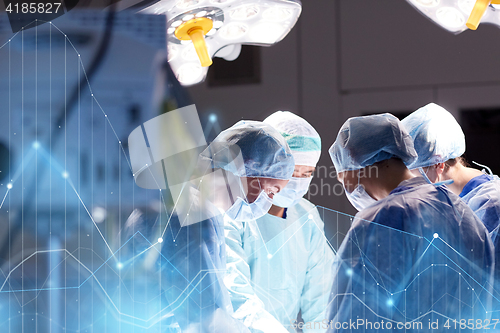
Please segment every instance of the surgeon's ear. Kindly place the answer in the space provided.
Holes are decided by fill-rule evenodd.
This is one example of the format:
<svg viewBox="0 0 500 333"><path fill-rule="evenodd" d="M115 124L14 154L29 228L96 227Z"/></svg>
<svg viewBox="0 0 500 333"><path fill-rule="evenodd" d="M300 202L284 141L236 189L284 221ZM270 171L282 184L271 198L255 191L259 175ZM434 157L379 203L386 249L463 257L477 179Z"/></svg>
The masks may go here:
<svg viewBox="0 0 500 333"><path fill-rule="evenodd" d="M436 174L439 176L441 176L443 173L445 169L445 163L439 163L433 166L434 167L436 168Z"/></svg>

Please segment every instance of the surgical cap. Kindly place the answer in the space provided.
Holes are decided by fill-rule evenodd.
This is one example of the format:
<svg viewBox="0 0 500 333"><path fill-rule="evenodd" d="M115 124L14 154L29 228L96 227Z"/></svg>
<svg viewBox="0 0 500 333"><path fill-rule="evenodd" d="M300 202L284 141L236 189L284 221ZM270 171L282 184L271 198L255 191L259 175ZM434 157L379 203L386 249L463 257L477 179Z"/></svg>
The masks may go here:
<svg viewBox="0 0 500 333"><path fill-rule="evenodd" d="M330 155L337 172L357 170L381 161L395 157L399 158L407 165L412 163L417 157L411 138L398 119L390 114L383 114L351 118L346 121L340 130L336 140L329 150Z"/></svg>
<svg viewBox="0 0 500 333"><path fill-rule="evenodd" d="M418 155L418 159L408 167L411 169L430 166L461 156L465 151L465 137L460 126L452 115L442 107L433 103L431 103L413 112L402 121L403 125L409 133L413 140L415 149Z"/></svg>
<svg viewBox="0 0 500 333"><path fill-rule="evenodd" d="M250 121L242 120L220 133L204 152L200 156L203 158L211 160L213 169L221 168L230 172L239 177L254 177L280 179L290 179L293 173L295 165L293 157L289 148L283 136L274 128L270 125L259 121Z"/></svg>
<svg viewBox="0 0 500 333"><path fill-rule="evenodd" d="M304 119L288 111L277 111L265 119L264 122L270 124L281 133L289 146L296 165L303 165L316 167L321 154L321 140L319 135L315 129Z"/></svg>

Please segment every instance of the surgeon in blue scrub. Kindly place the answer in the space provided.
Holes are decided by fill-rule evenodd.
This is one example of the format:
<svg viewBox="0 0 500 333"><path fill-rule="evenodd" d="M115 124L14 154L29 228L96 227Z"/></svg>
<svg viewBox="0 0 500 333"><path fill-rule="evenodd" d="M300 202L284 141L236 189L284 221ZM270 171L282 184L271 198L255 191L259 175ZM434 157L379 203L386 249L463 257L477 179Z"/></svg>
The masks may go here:
<svg viewBox="0 0 500 333"><path fill-rule="evenodd" d="M226 252L222 213L236 220L261 217L270 209L274 195L280 192L287 184L294 170L294 159L284 139L278 131L268 124L254 121L241 121L219 134L206 150L200 154L200 163L206 167L195 172L197 182L193 181L184 188L190 193L189 212L185 217L173 216L169 221L161 243L161 258L162 286L171 311L181 331L197 333L202 332L219 333L248 332L247 327L234 315L228 291L224 285L223 278L226 272ZM211 177L218 172L222 176L215 182ZM209 181L208 187L201 187Z"/></svg>
<svg viewBox="0 0 500 333"><path fill-rule="evenodd" d="M465 138L460 126L452 115L442 107L434 103L430 103L414 112L401 121L414 141L414 145L419 158L408 167L422 173L433 183L445 181L450 190L461 197L483 222L490 233L500 226L500 180L497 176L466 166L464 160L461 156L465 151Z"/></svg>
<svg viewBox="0 0 500 333"><path fill-rule="evenodd" d="M238 220L226 218L225 223L227 266L228 270L224 281L230 292L235 314L254 332L264 332L275 333L293 331L300 310L304 324L303 332L325 332L320 323L324 320L332 278L333 253L324 235L324 224L315 206L303 197L308 191L316 165L321 153L321 140L315 129L304 119L290 112L277 111L263 121L270 124L282 134L290 148L295 161L295 169L289 183L273 199L273 205L267 214L256 219Z"/></svg>
<svg viewBox="0 0 500 333"><path fill-rule="evenodd" d="M408 168L417 158L412 139L397 118L389 114L350 118L343 125L329 151L338 174L338 180L343 184L348 199L358 210L351 227L338 252L334 265L334 277L328 310L329 332L423 332L471 331L465 326L454 326L456 322L472 320L486 325L491 304L491 291L494 257L493 246L486 228L467 205L456 195L443 186L434 186L421 176L415 176Z"/></svg>

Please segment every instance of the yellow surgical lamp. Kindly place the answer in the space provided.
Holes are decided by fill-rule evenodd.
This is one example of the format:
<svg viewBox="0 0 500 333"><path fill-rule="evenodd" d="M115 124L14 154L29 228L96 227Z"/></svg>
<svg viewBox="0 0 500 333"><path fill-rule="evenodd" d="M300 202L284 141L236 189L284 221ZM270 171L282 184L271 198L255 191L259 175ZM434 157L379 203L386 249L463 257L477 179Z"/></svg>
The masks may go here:
<svg viewBox="0 0 500 333"><path fill-rule="evenodd" d="M186 41L191 40L195 48L197 54L200 60L202 67L208 67L212 64L212 60L208 52L207 46L205 40L205 36L213 27L213 21L208 18L202 17L198 18L192 19L180 25L175 31L175 35L178 39L182 41Z"/></svg>
<svg viewBox="0 0 500 333"><path fill-rule="evenodd" d="M443 28L455 34L458 34L469 29L476 30L479 24L493 24L500 27L500 0L407 0L409 3L427 17Z"/></svg>
<svg viewBox="0 0 500 333"><path fill-rule="evenodd" d="M166 31L167 35L167 53L168 61L176 77L181 84L187 86L202 82L206 77L214 56L230 61L234 60L239 56L242 45L271 46L281 41L289 33L296 23L302 11L302 5L300 0L155 0L153 4L140 10L141 13L161 15L166 15L167 19Z"/></svg>
<svg viewBox="0 0 500 333"><path fill-rule="evenodd" d="M491 4L500 4L500 0L477 0L471 13L467 21L466 25L469 29L474 30L476 30L480 23L481 19L490 5Z"/></svg>

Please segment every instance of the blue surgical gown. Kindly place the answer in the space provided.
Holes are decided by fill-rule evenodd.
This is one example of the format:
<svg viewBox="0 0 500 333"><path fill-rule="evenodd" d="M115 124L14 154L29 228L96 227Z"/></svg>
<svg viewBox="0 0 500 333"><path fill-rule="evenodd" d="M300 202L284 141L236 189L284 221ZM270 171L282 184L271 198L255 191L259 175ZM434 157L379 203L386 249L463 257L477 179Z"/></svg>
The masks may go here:
<svg viewBox="0 0 500 333"><path fill-rule="evenodd" d="M429 320L439 322L439 329L432 332L445 332L456 331L453 321L485 319L488 315L486 311L491 308L491 287L493 280L494 252L492 243L485 227L466 204L444 186L437 187L427 183L421 176L402 182L390 195L359 212L355 217L352 225L338 252L334 265L334 275L328 314L330 322L329 332L374 332L377 325L381 331L405 331L398 328L397 323L412 323L405 332L416 332L429 331ZM450 324L451 329L445 327L447 318ZM382 322L386 325L384 330L380 326Z"/></svg>
<svg viewBox="0 0 500 333"><path fill-rule="evenodd" d="M333 253L324 235L324 224L315 206L303 197L299 203L287 209L285 219L268 214L254 221L238 222L226 218L225 223L227 266L227 273L224 281L229 290L236 315L241 317L252 331L276 333L291 331L300 309L304 322L320 322L325 319L325 311L327 306L332 276ZM304 332L313 332L304 327Z"/></svg>
<svg viewBox="0 0 500 333"><path fill-rule="evenodd" d="M171 218L163 236L161 255L161 266L162 286L175 318L179 325L182 332L215 332L219 333L248 332L247 328L233 316L233 311L228 292L223 282L225 271L225 243L223 223L221 215L215 217L187 226L182 226L177 218ZM191 214L196 214L197 208L194 204L198 201L194 200Z"/></svg>
<svg viewBox="0 0 500 333"><path fill-rule="evenodd" d="M459 195L464 201L476 214L490 232L492 232L500 223L500 179L496 176L491 176L485 174L474 178L467 183Z"/></svg>

